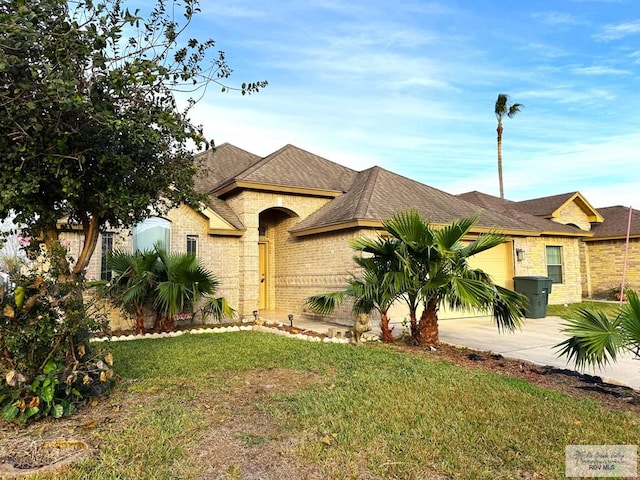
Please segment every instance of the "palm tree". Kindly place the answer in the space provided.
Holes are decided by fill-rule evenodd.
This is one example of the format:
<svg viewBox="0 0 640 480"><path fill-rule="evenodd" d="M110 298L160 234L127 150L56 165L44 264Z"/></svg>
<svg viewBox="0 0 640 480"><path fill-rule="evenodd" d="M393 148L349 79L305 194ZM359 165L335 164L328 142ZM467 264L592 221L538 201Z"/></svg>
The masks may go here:
<svg viewBox="0 0 640 480"><path fill-rule="evenodd" d="M612 361L615 362L619 353L629 351L640 357L640 300L637 293L632 290L626 291L628 303L622 306L616 318L610 318L604 313L600 311L591 312L585 309L579 311L578 317L567 322L563 331L572 336L554 347L560 349L559 356L566 356L569 361L573 361L578 369L586 366L601 367Z"/></svg>
<svg viewBox="0 0 640 480"><path fill-rule="evenodd" d="M114 250L110 255L107 262L107 267L114 272L114 279L103 287L103 291L113 304L118 306L131 313L135 316L135 327L136 333L144 333L144 308L152 302L153 292L156 287L158 279L157 272L158 257L155 251L138 252L134 254L120 250Z"/></svg>
<svg viewBox="0 0 640 480"><path fill-rule="evenodd" d="M418 345L432 345L438 343L438 311L443 304L452 309L464 311L472 309L490 310L500 330L513 330L519 326L524 313L526 299L522 295L495 284L489 275L479 269L470 268L468 261L470 257L504 243L504 236L493 233L480 235L477 239L467 244L462 242L475 224L476 218L457 220L439 229L435 228L414 211L397 214L383 224L385 229L396 241L396 255L399 259L401 267L396 273L394 282L402 292L408 307L413 338ZM419 321L416 312L421 304L423 308Z"/></svg>
<svg viewBox="0 0 640 480"><path fill-rule="evenodd" d="M156 245L153 250L133 253L116 250L108 257L107 266L115 273L114 280L105 286L104 291L113 304L121 307L135 315L136 333L144 332L144 309L149 308L156 312L155 328L172 329L174 316L179 312L190 310L193 317L193 308L202 298L207 300L202 308L203 316L211 315L218 319L235 316L235 312L228 304L224 298L212 298L220 283L213 273L205 269L194 255L182 253L169 253Z"/></svg>
<svg viewBox="0 0 640 480"><path fill-rule="evenodd" d="M177 253L167 253L164 249L156 247L156 252L159 260L158 265L159 280L155 289L155 297L153 303L154 308L166 319L166 329L173 330L173 318L177 313L187 310L193 311L194 306L203 298L214 294L218 288L220 283L216 276L204 267L193 254ZM226 317L233 317L235 313L222 297L218 299L210 298L202 315L213 315L217 318Z"/></svg>
<svg viewBox="0 0 640 480"><path fill-rule="evenodd" d="M411 211L397 214L382 224L391 237L363 237L354 241L352 247L365 254L358 263L363 267L363 276L350 281L346 291L312 297L308 302L313 311L321 312L323 306L328 306L323 313L330 313L345 296L355 299L354 309L358 309L359 301L366 304L374 299L378 302L376 307L384 319L391 304L398 299L403 299L408 305L412 338L418 345L432 345L438 342L438 310L443 303L453 309L464 310L474 309L491 310L500 330L513 330L519 326L524 313L526 299L522 295L494 284L489 275L478 269L472 269L467 262L470 257L501 244L504 240L503 236L495 234L485 234L468 244L461 242L475 224L476 218L455 221L438 230L421 218L418 213ZM423 310L419 320L416 314L421 305ZM359 285L370 286L366 290Z"/></svg>
<svg viewBox="0 0 640 480"><path fill-rule="evenodd" d="M503 131L502 120L505 115L510 118L513 118L525 106L518 103L510 103L510 98L508 94L500 93L497 98L495 105L495 115L498 122L497 129L497 140L498 162L499 185L500 189L500 198L504 198L503 176L502 167L502 137Z"/></svg>

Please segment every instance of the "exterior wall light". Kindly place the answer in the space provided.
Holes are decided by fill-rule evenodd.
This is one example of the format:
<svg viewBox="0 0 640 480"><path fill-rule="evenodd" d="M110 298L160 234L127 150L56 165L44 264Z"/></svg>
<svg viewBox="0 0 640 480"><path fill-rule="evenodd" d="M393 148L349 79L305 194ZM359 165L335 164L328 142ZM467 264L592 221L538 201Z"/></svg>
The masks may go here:
<svg viewBox="0 0 640 480"><path fill-rule="evenodd" d="M516 255L517 261L521 262L522 261L525 259L525 252L524 250L520 248L516 248Z"/></svg>

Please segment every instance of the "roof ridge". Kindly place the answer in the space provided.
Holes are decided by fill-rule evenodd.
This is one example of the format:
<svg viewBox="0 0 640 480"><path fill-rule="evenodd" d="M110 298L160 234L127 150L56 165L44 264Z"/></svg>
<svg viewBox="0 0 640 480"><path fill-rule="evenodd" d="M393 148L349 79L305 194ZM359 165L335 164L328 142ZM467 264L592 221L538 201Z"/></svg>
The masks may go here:
<svg viewBox="0 0 640 480"><path fill-rule="evenodd" d="M378 166L374 166L362 171L356 175L367 174L363 191L364 195L360 195L356 208L355 213L357 217L364 217L368 211L370 206L370 201L373 195L375 189L375 185L380 169Z"/></svg>

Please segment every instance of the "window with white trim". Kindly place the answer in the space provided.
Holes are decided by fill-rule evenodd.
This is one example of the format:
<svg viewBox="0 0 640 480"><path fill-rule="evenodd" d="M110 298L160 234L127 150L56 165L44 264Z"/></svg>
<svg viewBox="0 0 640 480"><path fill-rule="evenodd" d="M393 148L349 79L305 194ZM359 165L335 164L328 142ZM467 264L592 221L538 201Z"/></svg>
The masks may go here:
<svg viewBox="0 0 640 480"><path fill-rule="evenodd" d="M187 235L186 239L187 245L186 243L186 248L187 254L197 255L197 244L198 236L196 235Z"/></svg>
<svg viewBox="0 0 640 480"><path fill-rule="evenodd" d="M562 247L558 246L546 246L546 253L547 275L552 281L554 283L563 283L563 268Z"/></svg>

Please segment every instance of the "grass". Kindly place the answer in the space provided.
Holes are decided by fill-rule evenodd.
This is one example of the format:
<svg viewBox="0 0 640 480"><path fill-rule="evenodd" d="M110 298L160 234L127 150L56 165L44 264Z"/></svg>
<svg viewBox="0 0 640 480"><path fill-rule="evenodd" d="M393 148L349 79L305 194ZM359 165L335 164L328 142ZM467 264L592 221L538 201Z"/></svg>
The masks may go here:
<svg viewBox="0 0 640 480"><path fill-rule="evenodd" d="M578 310L598 311L598 310L603 312L610 316L615 317L619 311L620 305L618 302L590 301L585 301L581 302L564 305L560 304L556 305L547 305L547 316L557 316L566 319L576 318Z"/></svg>
<svg viewBox="0 0 640 480"><path fill-rule="evenodd" d="M456 478L461 479L564 478L565 445L572 444L637 444L640 420L627 412L609 411L597 404L533 386L521 380L469 369L380 345L359 347L303 342L266 334L242 332L225 334L191 335L167 339L112 343L116 370L124 378L109 402L124 402L118 422L106 422L92 433L94 443L100 444L100 455L67 472L64 478L93 479L122 478L197 478L203 474L201 465L190 454L213 426L224 421L226 412L247 402L242 397L224 405L216 399L227 398L251 371L283 369L290 371L292 378L312 375L319 380L279 393L267 394L250 405L269 418L269 433L239 432L234 436L248 448L269 448L273 439L291 438L298 440L282 461L296 461L307 465L316 464L326 479L383 478ZM226 478L246 478L238 465L228 470Z"/></svg>

